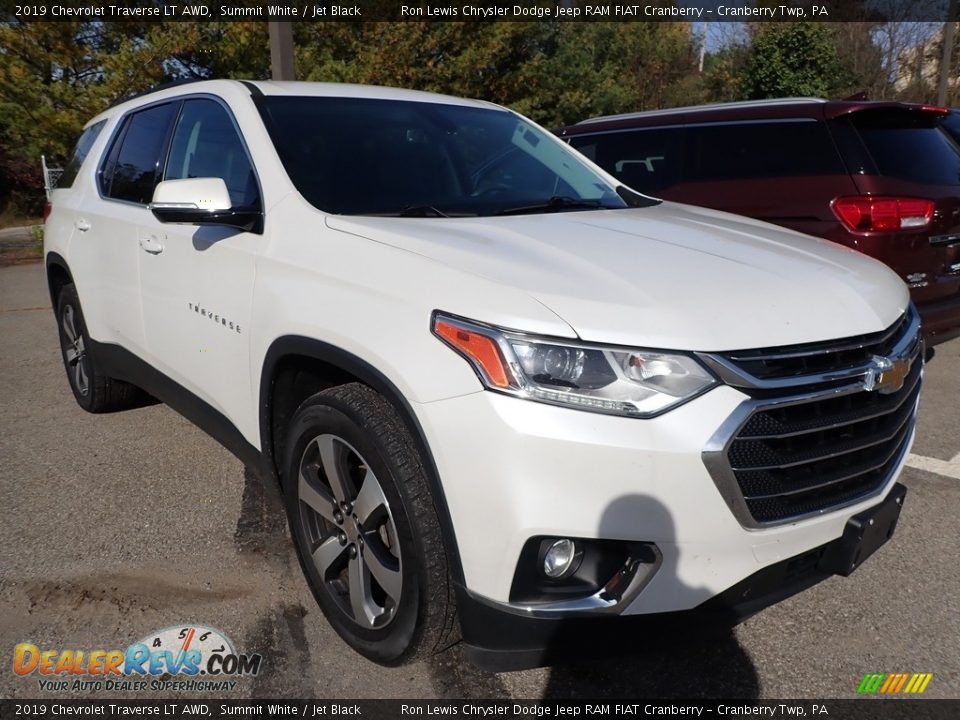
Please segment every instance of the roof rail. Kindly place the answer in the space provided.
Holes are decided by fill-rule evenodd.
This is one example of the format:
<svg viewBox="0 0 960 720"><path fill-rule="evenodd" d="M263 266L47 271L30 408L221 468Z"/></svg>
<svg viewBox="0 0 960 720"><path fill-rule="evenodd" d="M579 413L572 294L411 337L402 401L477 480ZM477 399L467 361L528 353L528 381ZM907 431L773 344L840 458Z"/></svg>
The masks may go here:
<svg viewBox="0 0 960 720"><path fill-rule="evenodd" d="M136 99L164 90L209 80L211 78L190 78L171 81L159 84L142 91L122 100L125 101Z"/></svg>
<svg viewBox="0 0 960 720"><path fill-rule="evenodd" d="M826 99L813 97L788 97L732 102L714 103L701 105L677 107L645 111L641 111L603 116L587 119L576 124L581 125L614 120L622 120L643 117L681 113L690 113L727 108L744 108L783 105L803 103L820 104L828 102Z"/></svg>

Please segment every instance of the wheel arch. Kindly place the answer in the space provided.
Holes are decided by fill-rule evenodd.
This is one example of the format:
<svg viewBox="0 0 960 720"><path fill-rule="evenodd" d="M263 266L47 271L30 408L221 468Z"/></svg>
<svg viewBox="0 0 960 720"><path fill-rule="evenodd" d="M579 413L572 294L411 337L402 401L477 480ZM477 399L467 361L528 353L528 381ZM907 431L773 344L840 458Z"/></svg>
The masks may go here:
<svg viewBox="0 0 960 720"><path fill-rule="evenodd" d="M55 310L59 293L63 286L73 282L73 278L66 260L59 254L55 252L48 252L45 261L48 288L52 304Z"/></svg>
<svg viewBox="0 0 960 720"><path fill-rule="evenodd" d="M333 345L308 337L288 335L275 339L267 350L262 367L259 394L259 422L261 453L267 470L280 482L279 460L286 426L301 401L306 397L323 389L348 382L360 382L367 385L387 399L405 424L423 460L448 557L448 564L455 583L462 584L464 576L452 520L437 468L423 429L409 402L393 382L382 372L364 359Z"/></svg>

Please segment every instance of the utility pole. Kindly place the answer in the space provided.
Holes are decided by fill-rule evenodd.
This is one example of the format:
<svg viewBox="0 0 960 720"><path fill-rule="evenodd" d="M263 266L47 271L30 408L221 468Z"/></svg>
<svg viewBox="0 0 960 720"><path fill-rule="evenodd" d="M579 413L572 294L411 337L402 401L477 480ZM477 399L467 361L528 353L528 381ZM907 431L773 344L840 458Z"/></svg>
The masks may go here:
<svg viewBox="0 0 960 720"><path fill-rule="evenodd" d="M941 106L946 106L948 101L948 85L951 79L955 82L955 78L951 78L952 53L955 40L957 9L958 0L950 0L947 19L943 29L943 43L939 77L937 104Z"/></svg>
<svg viewBox="0 0 960 720"><path fill-rule="evenodd" d="M270 43L271 67L273 80L295 80L296 76L292 22L268 22Z"/></svg>

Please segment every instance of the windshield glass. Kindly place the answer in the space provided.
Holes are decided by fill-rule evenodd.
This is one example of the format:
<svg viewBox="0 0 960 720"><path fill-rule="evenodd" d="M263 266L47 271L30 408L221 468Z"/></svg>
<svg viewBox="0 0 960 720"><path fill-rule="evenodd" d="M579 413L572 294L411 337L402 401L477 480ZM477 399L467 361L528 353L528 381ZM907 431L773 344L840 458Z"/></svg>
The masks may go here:
<svg viewBox="0 0 960 720"><path fill-rule="evenodd" d="M338 214L432 217L546 212L628 207L615 187L586 165L579 155L514 113L504 110L422 102L340 97L266 97L260 109L279 156L295 186L310 203L323 211ZM631 205L642 204L630 197Z"/></svg>

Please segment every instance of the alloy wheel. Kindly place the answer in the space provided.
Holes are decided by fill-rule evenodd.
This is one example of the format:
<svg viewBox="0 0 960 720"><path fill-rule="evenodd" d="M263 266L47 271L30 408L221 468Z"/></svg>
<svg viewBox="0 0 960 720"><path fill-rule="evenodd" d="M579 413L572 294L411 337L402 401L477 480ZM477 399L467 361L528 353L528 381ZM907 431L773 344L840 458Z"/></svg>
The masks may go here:
<svg viewBox="0 0 960 720"><path fill-rule="evenodd" d="M77 312L72 305L66 304L63 310L61 323L65 336L64 352L68 367L75 387L81 395L86 396L89 391L89 379L88 364L84 339L79 325Z"/></svg>
<svg viewBox="0 0 960 720"><path fill-rule="evenodd" d="M403 586L400 548L395 523L379 480L369 464L357 450L343 439L333 434L322 434L308 443L299 462L298 495L304 545L323 584L342 612L364 629L379 629L389 624L396 614Z"/></svg>

